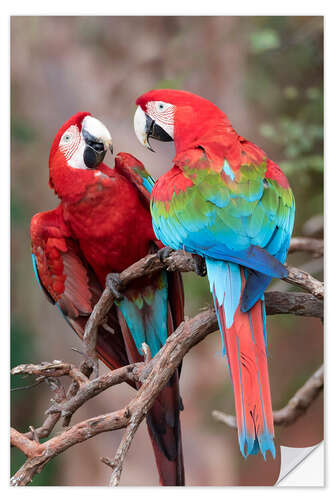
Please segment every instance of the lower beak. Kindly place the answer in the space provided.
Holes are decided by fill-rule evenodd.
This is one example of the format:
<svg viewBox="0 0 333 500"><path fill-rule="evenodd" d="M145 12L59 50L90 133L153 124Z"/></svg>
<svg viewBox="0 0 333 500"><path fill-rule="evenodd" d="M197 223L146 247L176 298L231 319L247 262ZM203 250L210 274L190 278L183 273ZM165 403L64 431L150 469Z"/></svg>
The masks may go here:
<svg viewBox="0 0 333 500"><path fill-rule="evenodd" d="M147 141L147 145L148 149L154 152L154 151L150 145L149 140L151 138L164 142L168 142L173 141L173 138L160 126L153 120L152 120L150 116L146 115L146 121Z"/></svg>
<svg viewBox="0 0 333 500"><path fill-rule="evenodd" d="M168 142L173 141L173 138L160 126L148 115L143 111L141 107L138 107L134 117L134 127L137 137L141 143L151 151L154 152L154 151L150 144L149 139L152 138L164 142Z"/></svg>
<svg viewBox="0 0 333 500"><path fill-rule="evenodd" d="M145 115L146 121L145 127L146 141L146 145L147 149L153 152L155 152L151 146L149 140L153 135L153 131L155 123L148 115Z"/></svg>
<svg viewBox="0 0 333 500"><path fill-rule="evenodd" d="M84 162L87 167L90 168L94 169L95 168L103 162L106 152L106 150L101 151L97 151L91 146L90 145L86 145L84 152Z"/></svg>
<svg viewBox="0 0 333 500"><path fill-rule="evenodd" d="M111 140L107 140L103 141L95 138L87 131L83 130L83 136L86 144L84 152L84 162L87 167L92 169L98 167L103 161L105 156L108 149L110 150L111 154L113 154L113 145Z"/></svg>

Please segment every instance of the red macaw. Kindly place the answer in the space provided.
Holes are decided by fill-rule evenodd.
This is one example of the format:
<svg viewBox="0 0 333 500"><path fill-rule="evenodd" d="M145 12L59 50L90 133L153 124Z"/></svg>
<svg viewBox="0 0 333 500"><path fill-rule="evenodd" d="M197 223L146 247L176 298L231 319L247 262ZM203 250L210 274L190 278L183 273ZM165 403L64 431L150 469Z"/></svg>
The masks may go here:
<svg viewBox="0 0 333 500"><path fill-rule="evenodd" d="M119 273L138 260L162 247L154 235L149 207L150 197L153 181L139 161L128 153L118 153L113 169L103 163L105 154L112 145L110 133L101 122L85 111L76 114L61 127L52 144L49 160L49 185L60 199L57 209L37 214L31 220L31 231L33 263L38 282L48 297L59 309L77 334L82 338L88 317L104 289L108 273ZM138 279L112 307L103 325L99 327L97 350L99 358L112 369L142 360L142 343L146 342L154 356L165 342L167 337L184 320L184 306L182 280L179 273L167 273L163 271L150 278ZM182 405L179 393L178 376L177 371L157 398L146 418L162 485L184 485L184 474L179 413Z"/></svg>
<svg viewBox="0 0 333 500"><path fill-rule="evenodd" d="M282 171L259 147L237 134L225 114L210 101L188 92L171 90L153 90L137 98L138 107L134 119L134 128L141 143L150 148L149 137L165 141L174 141L176 152L172 168L157 181L152 191L151 210L155 234L164 244L175 249L183 249L198 255L205 260L211 290L222 336L223 350L226 354L233 384L240 449L243 455L256 454L260 449L264 457L268 449L275 456L273 420L266 350L264 291L273 277L285 277L288 273L284 266L293 227L295 206L292 191Z"/></svg>

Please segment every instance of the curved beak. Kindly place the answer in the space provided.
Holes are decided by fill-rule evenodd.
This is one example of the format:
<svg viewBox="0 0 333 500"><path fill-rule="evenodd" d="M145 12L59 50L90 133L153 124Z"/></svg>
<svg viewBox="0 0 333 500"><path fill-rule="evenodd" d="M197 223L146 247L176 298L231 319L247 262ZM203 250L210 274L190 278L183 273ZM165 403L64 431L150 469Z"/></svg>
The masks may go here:
<svg viewBox="0 0 333 500"><path fill-rule="evenodd" d="M82 135L86 144L84 151L84 163L89 168L96 168L103 161L107 151L109 149L112 155L113 151L112 139L108 130L104 125L104 124L95 118L88 115L84 119L82 123Z"/></svg>
<svg viewBox="0 0 333 500"><path fill-rule="evenodd" d="M149 139L152 138L164 142L168 142L173 141L173 138L159 125L147 114L146 114L139 105L134 116L134 127L136 135L140 143L148 149L153 152L154 151L150 144Z"/></svg>

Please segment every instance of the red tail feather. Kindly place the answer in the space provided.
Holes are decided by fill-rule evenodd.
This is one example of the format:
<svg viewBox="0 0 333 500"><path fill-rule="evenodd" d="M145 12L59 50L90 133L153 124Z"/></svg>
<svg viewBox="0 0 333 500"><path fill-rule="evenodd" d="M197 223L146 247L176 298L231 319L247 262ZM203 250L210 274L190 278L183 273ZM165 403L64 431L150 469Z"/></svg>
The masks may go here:
<svg viewBox="0 0 333 500"><path fill-rule="evenodd" d="M260 299L248 313L241 312L239 305L234 316L234 321L230 328L226 327L223 305L218 308L220 322L223 332L223 338L231 376L233 383L239 442L242 454L246 456L257 453L260 448L264 456L267 450L271 451L272 455L275 456L273 419L268 371L263 320L263 304ZM244 288L245 280L242 270L242 291Z"/></svg>

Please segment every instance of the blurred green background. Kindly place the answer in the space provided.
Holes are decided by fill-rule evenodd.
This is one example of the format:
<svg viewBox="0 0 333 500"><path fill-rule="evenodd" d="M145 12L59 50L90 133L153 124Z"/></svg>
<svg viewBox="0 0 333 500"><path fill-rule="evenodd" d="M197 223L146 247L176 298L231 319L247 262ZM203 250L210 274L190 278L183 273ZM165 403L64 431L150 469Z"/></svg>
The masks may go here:
<svg viewBox="0 0 333 500"><path fill-rule="evenodd" d="M309 219L323 212L323 17L132 17L11 17L11 187L12 313L11 364L58 359L79 362L81 357L71 349L79 346L78 340L54 307L43 296L34 279L31 261L29 226L32 214L56 207L58 201L48 187L48 156L50 147L57 130L74 113L85 110L102 120L111 131L116 151L128 151L138 157L156 178L169 168L174 154L172 144L155 143L157 154L153 155L139 144L134 134L132 123L136 97L152 88L179 88L197 93L211 100L226 112L238 133L261 146L287 173L296 198L295 235L307 234L313 225L317 236L322 236L321 218ZM277 460L250 457L245 461L239 452L236 431L214 421L210 414L215 408L234 413L232 389L225 362L220 355L221 341L217 333L208 337L187 355L183 364L181 388L185 409L182 415L184 455L188 485L272 485L278 478L280 466L279 452ZM323 327L318 319L281 316L268 318L268 344L273 408L279 409L318 367L323 359ZM33 481L33 485L106 485L110 470L98 461L100 456L114 456L122 432L118 431L100 436L69 450L46 467ZM142 425L128 454L122 478L122 485L158 485L158 479L146 428ZM51 395L45 384L27 390L12 391L11 423L21 431L27 431L28 425L39 426ZM305 415L289 428L276 428L278 444L303 447L315 444L323 438L322 395ZM99 396L77 412L72 422L119 408L132 396L132 390L123 384ZM190 316L211 303L207 279L188 274L184 276L186 299L186 314ZM288 260L322 279L323 261L304 254L293 254ZM16 471L24 459L20 452L12 449L12 471ZM14 378L13 387L30 384L32 380ZM271 287L282 290L293 288L283 282L274 282Z"/></svg>

